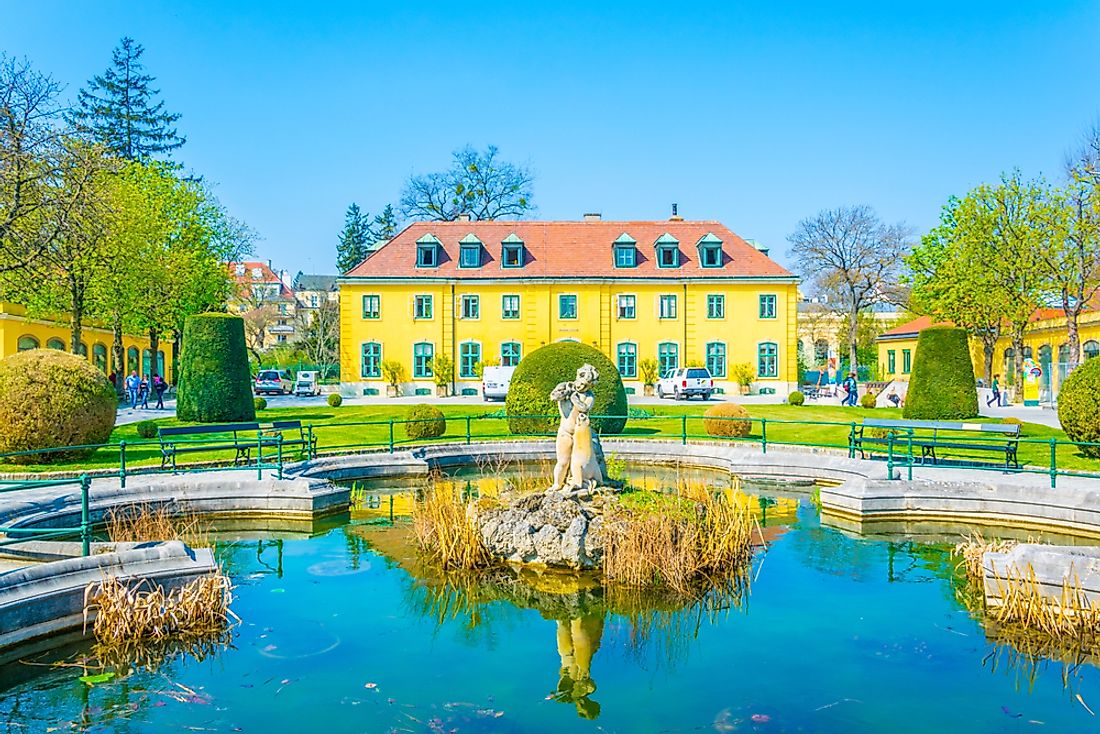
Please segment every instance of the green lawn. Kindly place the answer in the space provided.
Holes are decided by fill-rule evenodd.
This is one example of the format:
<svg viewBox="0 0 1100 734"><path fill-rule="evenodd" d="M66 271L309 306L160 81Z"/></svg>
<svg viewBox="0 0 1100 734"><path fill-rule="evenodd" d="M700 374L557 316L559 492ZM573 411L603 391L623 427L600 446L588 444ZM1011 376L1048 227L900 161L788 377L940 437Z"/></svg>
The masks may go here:
<svg viewBox="0 0 1100 734"><path fill-rule="evenodd" d="M397 446L410 444L401 425L409 406L389 405L350 405L337 408L327 407L268 409L259 414L259 421L298 419L313 426L321 451L360 448L389 448L391 419L397 422L393 428L394 441ZM754 419L766 419L767 443L825 445L846 448L851 424L868 417L901 418L901 411L896 409L869 409L827 406L749 405L745 408ZM687 403L643 407L652 417L629 420L623 436L680 439L685 428L689 439L706 438L700 418L707 405ZM440 440L464 441L466 437L466 416L470 417L471 439L510 437L505 419L495 416L502 412L502 406L440 406L448 419L447 433ZM1047 443L1027 443L1032 440L1066 439L1063 431L1029 423L1023 425L1023 439L1019 448L1020 461L1039 468L1049 468L1050 449ZM137 435L136 425L117 426L111 437L112 444L126 441L127 467L159 466L160 456L155 440L143 442ZM0 471L71 471L117 467L119 450L113 447L100 450L86 460L42 466L22 466L0 463ZM1100 462L1080 455L1072 446L1058 447L1058 469L1100 471ZM216 453L195 453L180 457L180 463L232 459L232 451ZM748 441L760 442L764 428L760 421L754 421ZM157 422L159 426L182 425L172 417ZM297 458L297 451L287 451L287 459ZM818 422L812 426L790 421ZM903 461L904 450L899 450L898 460Z"/></svg>

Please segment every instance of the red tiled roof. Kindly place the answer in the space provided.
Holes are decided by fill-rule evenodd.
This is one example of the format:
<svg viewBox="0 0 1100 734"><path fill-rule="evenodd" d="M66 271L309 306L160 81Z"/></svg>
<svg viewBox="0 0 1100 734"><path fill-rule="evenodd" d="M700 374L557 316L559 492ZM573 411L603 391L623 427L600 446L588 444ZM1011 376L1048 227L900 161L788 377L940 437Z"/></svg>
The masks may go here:
<svg viewBox="0 0 1100 734"><path fill-rule="evenodd" d="M944 321L934 322L931 316L922 316L913 320L894 327L880 334L878 338L900 337L916 335L923 330L935 326L955 326L951 321Z"/></svg>
<svg viewBox="0 0 1100 734"><path fill-rule="evenodd" d="M246 287L255 284L279 284L279 298L293 299L293 294L279 276L266 262L258 261L243 261L241 262L228 262L227 266L230 275L237 283L239 287ZM253 277L253 269L260 269L260 278ZM244 274L238 274L237 269L238 265L244 266Z"/></svg>
<svg viewBox="0 0 1100 734"><path fill-rule="evenodd" d="M717 221L599 221L536 221L414 222L348 273L344 277L391 278L439 277L469 279L583 278L588 277L670 278L697 277L720 278L794 278L792 274ZM679 241L680 268L657 268L654 242L666 233ZM702 268L696 244L709 233L722 241L723 268ZM417 240L430 235L443 243L439 266L432 268L417 268L416 263ZM513 234L525 243L526 260L523 268L501 268L501 242ZM477 268L458 268L459 241L471 234L483 243L482 264ZM624 234L636 242L637 266L633 268L615 268L613 243Z"/></svg>

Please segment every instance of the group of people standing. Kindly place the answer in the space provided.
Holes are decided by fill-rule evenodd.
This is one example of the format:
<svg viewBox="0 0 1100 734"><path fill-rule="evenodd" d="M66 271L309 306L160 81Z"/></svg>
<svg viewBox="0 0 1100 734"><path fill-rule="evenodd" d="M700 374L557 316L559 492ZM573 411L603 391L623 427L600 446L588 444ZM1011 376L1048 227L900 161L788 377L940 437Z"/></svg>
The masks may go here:
<svg viewBox="0 0 1100 734"><path fill-rule="evenodd" d="M149 409L148 400L152 392L156 398L154 409L164 409L164 394L168 388L168 383L159 374L153 373L150 379L140 376L136 370L123 380L124 395L132 411L138 408ZM116 375L113 373L107 376L110 383L115 384Z"/></svg>

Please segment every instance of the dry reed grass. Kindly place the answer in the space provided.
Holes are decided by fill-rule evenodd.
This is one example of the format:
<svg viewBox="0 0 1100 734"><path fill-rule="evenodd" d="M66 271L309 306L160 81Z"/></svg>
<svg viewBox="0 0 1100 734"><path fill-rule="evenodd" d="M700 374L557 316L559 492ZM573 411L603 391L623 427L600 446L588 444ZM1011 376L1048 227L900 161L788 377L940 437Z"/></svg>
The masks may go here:
<svg viewBox="0 0 1100 734"><path fill-rule="evenodd" d="M444 569L469 570L488 567L492 564L492 558L473 519L468 513L461 488L452 483L431 481L428 486L414 504L412 515L413 532L420 550Z"/></svg>
<svg viewBox="0 0 1100 734"><path fill-rule="evenodd" d="M129 585L112 575L86 587L84 602L84 625L87 630L89 617L93 616L92 629L99 645L124 646L139 642L216 635L224 632L232 622L240 620L229 607L232 601L232 584L228 576L218 573L197 578L181 587L168 591L145 580Z"/></svg>
<svg viewBox="0 0 1100 734"><path fill-rule="evenodd" d="M681 594L696 594L700 587L712 588L743 576L751 558L754 541L760 537L758 524L750 508L748 497L738 490L715 491L701 482L684 482L675 495L651 494L644 502L620 502L605 517L604 575L609 581L639 587L664 585Z"/></svg>
<svg viewBox="0 0 1100 734"><path fill-rule="evenodd" d="M140 503L110 510L105 517L107 535L112 542L143 542L177 540L183 541L194 547L204 547L210 545L209 537L210 527L195 514L181 511L175 503L156 504Z"/></svg>
<svg viewBox="0 0 1100 734"><path fill-rule="evenodd" d="M1014 540L985 539L979 529L965 536L963 541L956 544L952 554L960 558L957 567L963 569L966 575L972 579L981 580L983 576L983 557L986 552L1008 552L1019 543Z"/></svg>
<svg viewBox="0 0 1100 734"><path fill-rule="evenodd" d="M998 623L1016 625L1036 630L1054 639L1071 640L1089 643L1096 641L1100 635L1100 606L1094 605L1083 591L1078 576L1063 581L1060 596L1054 596L1044 592L1037 580L1034 569L1029 566L1026 571L1009 571L1003 576L995 572L991 577L1001 603L988 609L991 615Z"/></svg>

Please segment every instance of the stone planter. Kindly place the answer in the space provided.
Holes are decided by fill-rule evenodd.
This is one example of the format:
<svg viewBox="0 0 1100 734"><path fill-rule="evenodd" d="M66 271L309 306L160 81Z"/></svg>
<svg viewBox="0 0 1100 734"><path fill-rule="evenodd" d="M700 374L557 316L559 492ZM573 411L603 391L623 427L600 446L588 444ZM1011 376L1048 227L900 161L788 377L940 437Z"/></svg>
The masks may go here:
<svg viewBox="0 0 1100 734"><path fill-rule="evenodd" d="M739 385L739 391L741 395L749 395L751 387L750 385Z"/></svg>
<svg viewBox="0 0 1100 734"><path fill-rule="evenodd" d="M655 386L647 383L644 387L643 392L644 396L651 397L655 394Z"/></svg>
<svg viewBox="0 0 1100 734"><path fill-rule="evenodd" d="M395 385L386 385L386 397L391 398L399 397L401 394L400 387Z"/></svg>
<svg viewBox="0 0 1100 734"><path fill-rule="evenodd" d="M449 384L445 384L443 385L436 385L435 392L437 397L451 397L451 388Z"/></svg>

